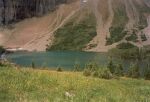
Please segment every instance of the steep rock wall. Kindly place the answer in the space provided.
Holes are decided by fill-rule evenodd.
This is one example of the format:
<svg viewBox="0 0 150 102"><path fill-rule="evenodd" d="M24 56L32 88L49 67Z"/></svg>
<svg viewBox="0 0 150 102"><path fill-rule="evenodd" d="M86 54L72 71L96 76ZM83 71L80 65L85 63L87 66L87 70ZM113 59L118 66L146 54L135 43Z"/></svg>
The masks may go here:
<svg viewBox="0 0 150 102"><path fill-rule="evenodd" d="M0 25L11 24L9 23L15 22L21 20L25 18L27 18L35 16L42 16L42 15L47 13L56 9L57 5L61 4L62 3L67 3L68 1L68 0L0 0ZM70 2L70 0L69 1Z"/></svg>

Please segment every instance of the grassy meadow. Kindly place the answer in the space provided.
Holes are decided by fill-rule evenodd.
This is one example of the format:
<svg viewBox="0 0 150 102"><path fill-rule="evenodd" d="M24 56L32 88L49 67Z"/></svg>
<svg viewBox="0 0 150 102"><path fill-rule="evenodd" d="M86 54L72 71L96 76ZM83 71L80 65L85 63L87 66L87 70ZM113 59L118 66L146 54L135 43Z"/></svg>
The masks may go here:
<svg viewBox="0 0 150 102"><path fill-rule="evenodd" d="M150 81L145 80L141 79L135 79L125 78L123 77L119 79L113 79L107 80L98 78L90 77L85 77L82 72L61 72L46 70L42 70L27 68L17 68L8 66L4 67L0 67L0 102L150 102Z"/></svg>

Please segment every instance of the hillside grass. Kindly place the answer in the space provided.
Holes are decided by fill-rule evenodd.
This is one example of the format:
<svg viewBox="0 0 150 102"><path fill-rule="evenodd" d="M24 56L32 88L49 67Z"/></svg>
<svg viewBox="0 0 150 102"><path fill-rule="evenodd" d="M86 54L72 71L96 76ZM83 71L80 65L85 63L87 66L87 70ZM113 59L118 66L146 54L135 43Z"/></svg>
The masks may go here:
<svg viewBox="0 0 150 102"><path fill-rule="evenodd" d="M0 101L3 102L149 102L150 100L150 81L148 81L140 79L132 79L122 78L117 80L117 79L106 80L97 78L89 77L84 77L82 73L80 72L60 72L44 70L31 69L23 68L19 69L8 67L0 67Z"/></svg>

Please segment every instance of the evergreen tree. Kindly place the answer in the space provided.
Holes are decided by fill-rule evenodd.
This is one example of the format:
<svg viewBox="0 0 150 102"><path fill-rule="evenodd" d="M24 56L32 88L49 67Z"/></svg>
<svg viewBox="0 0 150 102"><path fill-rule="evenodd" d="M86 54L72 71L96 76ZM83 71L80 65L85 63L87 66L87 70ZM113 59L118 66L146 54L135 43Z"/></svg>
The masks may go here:
<svg viewBox="0 0 150 102"><path fill-rule="evenodd" d="M123 68L122 64L118 64L115 69L115 75L118 76L123 76L124 75Z"/></svg>
<svg viewBox="0 0 150 102"><path fill-rule="evenodd" d="M146 80L150 80L150 64L147 64L147 67L145 71L144 72L144 77Z"/></svg>
<svg viewBox="0 0 150 102"><path fill-rule="evenodd" d="M64 70L60 67L58 67L57 70L58 72L62 72Z"/></svg>
<svg viewBox="0 0 150 102"><path fill-rule="evenodd" d="M35 67L35 64L32 60L31 66L34 70Z"/></svg>
<svg viewBox="0 0 150 102"><path fill-rule="evenodd" d="M112 60L110 60L107 66L107 67L113 75L114 71L115 73L115 66Z"/></svg>
<svg viewBox="0 0 150 102"><path fill-rule="evenodd" d="M137 62L136 64L131 64L129 69L128 70L128 76L134 78L139 78L140 76L139 66Z"/></svg>

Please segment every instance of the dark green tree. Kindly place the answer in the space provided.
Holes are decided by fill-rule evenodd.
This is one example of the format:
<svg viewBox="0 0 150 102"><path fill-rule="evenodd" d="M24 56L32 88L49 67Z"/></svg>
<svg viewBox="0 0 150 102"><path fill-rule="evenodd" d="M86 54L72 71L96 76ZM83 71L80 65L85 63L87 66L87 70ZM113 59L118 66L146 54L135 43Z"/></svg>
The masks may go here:
<svg viewBox="0 0 150 102"><path fill-rule="evenodd" d="M123 76L124 74L124 72L122 64L118 64L115 69L115 73L113 73L117 76Z"/></svg>
<svg viewBox="0 0 150 102"><path fill-rule="evenodd" d="M127 72L128 77L137 78L141 77L140 76L139 66L138 63L134 63L136 64L131 64L129 69L128 70L128 74Z"/></svg>
<svg viewBox="0 0 150 102"><path fill-rule="evenodd" d="M35 65L34 61L32 61L31 66L34 70L35 67Z"/></svg>
<svg viewBox="0 0 150 102"><path fill-rule="evenodd" d="M62 72L64 70L60 67L58 67L57 70L58 72Z"/></svg>
<svg viewBox="0 0 150 102"><path fill-rule="evenodd" d="M144 77L146 80L150 80L150 64L148 62L146 70L144 72Z"/></svg>
<svg viewBox="0 0 150 102"><path fill-rule="evenodd" d="M113 59L111 59L108 64L107 67L113 75L114 71L115 73L115 66L112 60Z"/></svg>

